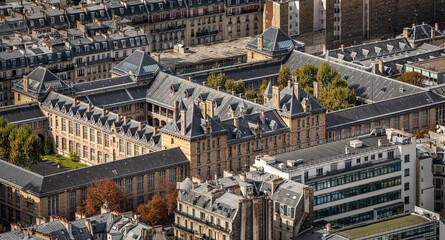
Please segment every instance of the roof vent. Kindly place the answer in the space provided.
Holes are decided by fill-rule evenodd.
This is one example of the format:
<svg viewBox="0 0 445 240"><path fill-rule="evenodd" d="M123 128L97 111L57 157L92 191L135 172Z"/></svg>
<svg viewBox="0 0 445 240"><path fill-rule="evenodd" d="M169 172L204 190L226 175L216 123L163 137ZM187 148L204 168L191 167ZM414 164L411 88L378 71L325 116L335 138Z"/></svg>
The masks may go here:
<svg viewBox="0 0 445 240"><path fill-rule="evenodd" d="M299 159L295 160L287 160L287 166L289 167L293 167L297 166L297 165L302 163L303 161L303 159Z"/></svg>
<svg viewBox="0 0 445 240"><path fill-rule="evenodd" d="M282 170L286 169L286 165L284 163L280 163L279 165L278 163L278 168Z"/></svg>
<svg viewBox="0 0 445 240"><path fill-rule="evenodd" d="M353 140L351 141L350 142L350 146L354 148L358 148L362 147L363 144L362 141L358 140Z"/></svg>

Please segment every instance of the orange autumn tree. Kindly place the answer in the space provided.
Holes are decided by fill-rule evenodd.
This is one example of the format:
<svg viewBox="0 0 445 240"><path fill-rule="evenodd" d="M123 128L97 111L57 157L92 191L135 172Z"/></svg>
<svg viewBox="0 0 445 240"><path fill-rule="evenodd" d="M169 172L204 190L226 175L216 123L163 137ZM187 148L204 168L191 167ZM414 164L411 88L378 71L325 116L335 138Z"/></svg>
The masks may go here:
<svg viewBox="0 0 445 240"><path fill-rule="evenodd" d="M169 215L174 215L174 210L176 209L177 201L177 191L175 186L173 183L165 181L162 186L162 191L164 192L163 196L163 200L165 201L167 209Z"/></svg>
<svg viewBox="0 0 445 240"><path fill-rule="evenodd" d="M87 192L86 199L84 203L83 211L87 216L91 216L95 215L100 214L100 210L104 203L107 201L110 211L123 212L126 208L128 201L119 187L115 182L109 179L104 179L93 184L88 187Z"/></svg>
<svg viewBox="0 0 445 240"><path fill-rule="evenodd" d="M138 208L138 212L140 215L140 220L145 223L149 225L164 225L168 223L168 214L167 205L163 198L158 195L154 195L152 199L153 200L151 200L145 204L141 204Z"/></svg>

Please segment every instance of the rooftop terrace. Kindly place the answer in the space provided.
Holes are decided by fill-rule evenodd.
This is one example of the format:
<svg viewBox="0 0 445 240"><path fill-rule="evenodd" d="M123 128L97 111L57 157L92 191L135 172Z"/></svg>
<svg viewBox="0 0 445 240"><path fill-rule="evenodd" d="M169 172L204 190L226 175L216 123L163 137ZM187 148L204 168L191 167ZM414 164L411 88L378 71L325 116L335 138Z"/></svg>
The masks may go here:
<svg viewBox="0 0 445 240"><path fill-rule="evenodd" d="M423 61L410 64L409 65L414 67L418 67L424 69L436 72L445 72L445 57L440 57L442 58L439 58Z"/></svg>
<svg viewBox="0 0 445 240"><path fill-rule="evenodd" d="M252 41L255 37L247 37L239 39L213 44L211 48L207 45L201 45L193 47L189 47L188 52L184 53L175 52L171 51L161 53L160 56L162 65L168 68L189 65L202 62L209 61L214 61L218 59L222 59L246 54L246 46L248 42Z"/></svg>
<svg viewBox="0 0 445 240"><path fill-rule="evenodd" d="M403 228L424 223L430 221L423 217L416 215L412 214L412 215L405 216L373 224L368 225L366 226L343 231L336 233L339 235L345 237L349 239L356 239L372 235L383 233L388 231L392 231Z"/></svg>

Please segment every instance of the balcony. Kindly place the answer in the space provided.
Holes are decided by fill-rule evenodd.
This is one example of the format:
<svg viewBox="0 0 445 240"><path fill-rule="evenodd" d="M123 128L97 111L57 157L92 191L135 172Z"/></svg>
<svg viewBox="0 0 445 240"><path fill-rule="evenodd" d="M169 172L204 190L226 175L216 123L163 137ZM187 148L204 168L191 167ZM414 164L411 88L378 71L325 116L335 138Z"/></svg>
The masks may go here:
<svg viewBox="0 0 445 240"><path fill-rule="evenodd" d="M98 60L94 61L91 61L87 62L88 67L90 65L99 64L103 63L110 62L114 59L110 58L107 58L105 59Z"/></svg>
<svg viewBox="0 0 445 240"><path fill-rule="evenodd" d="M229 230L219 225L203 219L196 217L193 216L182 212L176 211L175 210L175 215L179 215L182 217L195 220L196 221L206 225L207 226L217 229L220 231L224 232L228 234L230 234L230 231L227 231ZM181 227L179 228L183 228L185 227ZM188 231L190 231L189 229Z"/></svg>
<svg viewBox="0 0 445 240"><path fill-rule="evenodd" d="M196 33L197 38L198 37L210 35L215 35L219 33L219 31L218 30L212 31L208 31L207 30L200 32Z"/></svg>
<svg viewBox="0 0 445 240"><path fill-rule="evenodd" d="M151 33L155 33L162 32L171 31L185 28L186 27L185 23L184 25L180 24L182 25L171 26L165 27L167 28L157 29L153 29L152 28Z"/></svg>

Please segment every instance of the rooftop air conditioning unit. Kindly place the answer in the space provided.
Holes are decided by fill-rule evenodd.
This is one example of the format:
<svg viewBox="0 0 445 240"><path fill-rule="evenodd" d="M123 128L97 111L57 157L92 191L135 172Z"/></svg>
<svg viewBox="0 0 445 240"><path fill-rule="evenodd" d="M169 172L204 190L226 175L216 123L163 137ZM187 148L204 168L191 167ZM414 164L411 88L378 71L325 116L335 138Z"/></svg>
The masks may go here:
<svg viewBox="0 0 445 240"><path fill-rule="evenodd" d="M362 141L358 140L353 140L351 141L350 142L350 146L354 148L358 148L362 147L363 143Z"/></svg>

